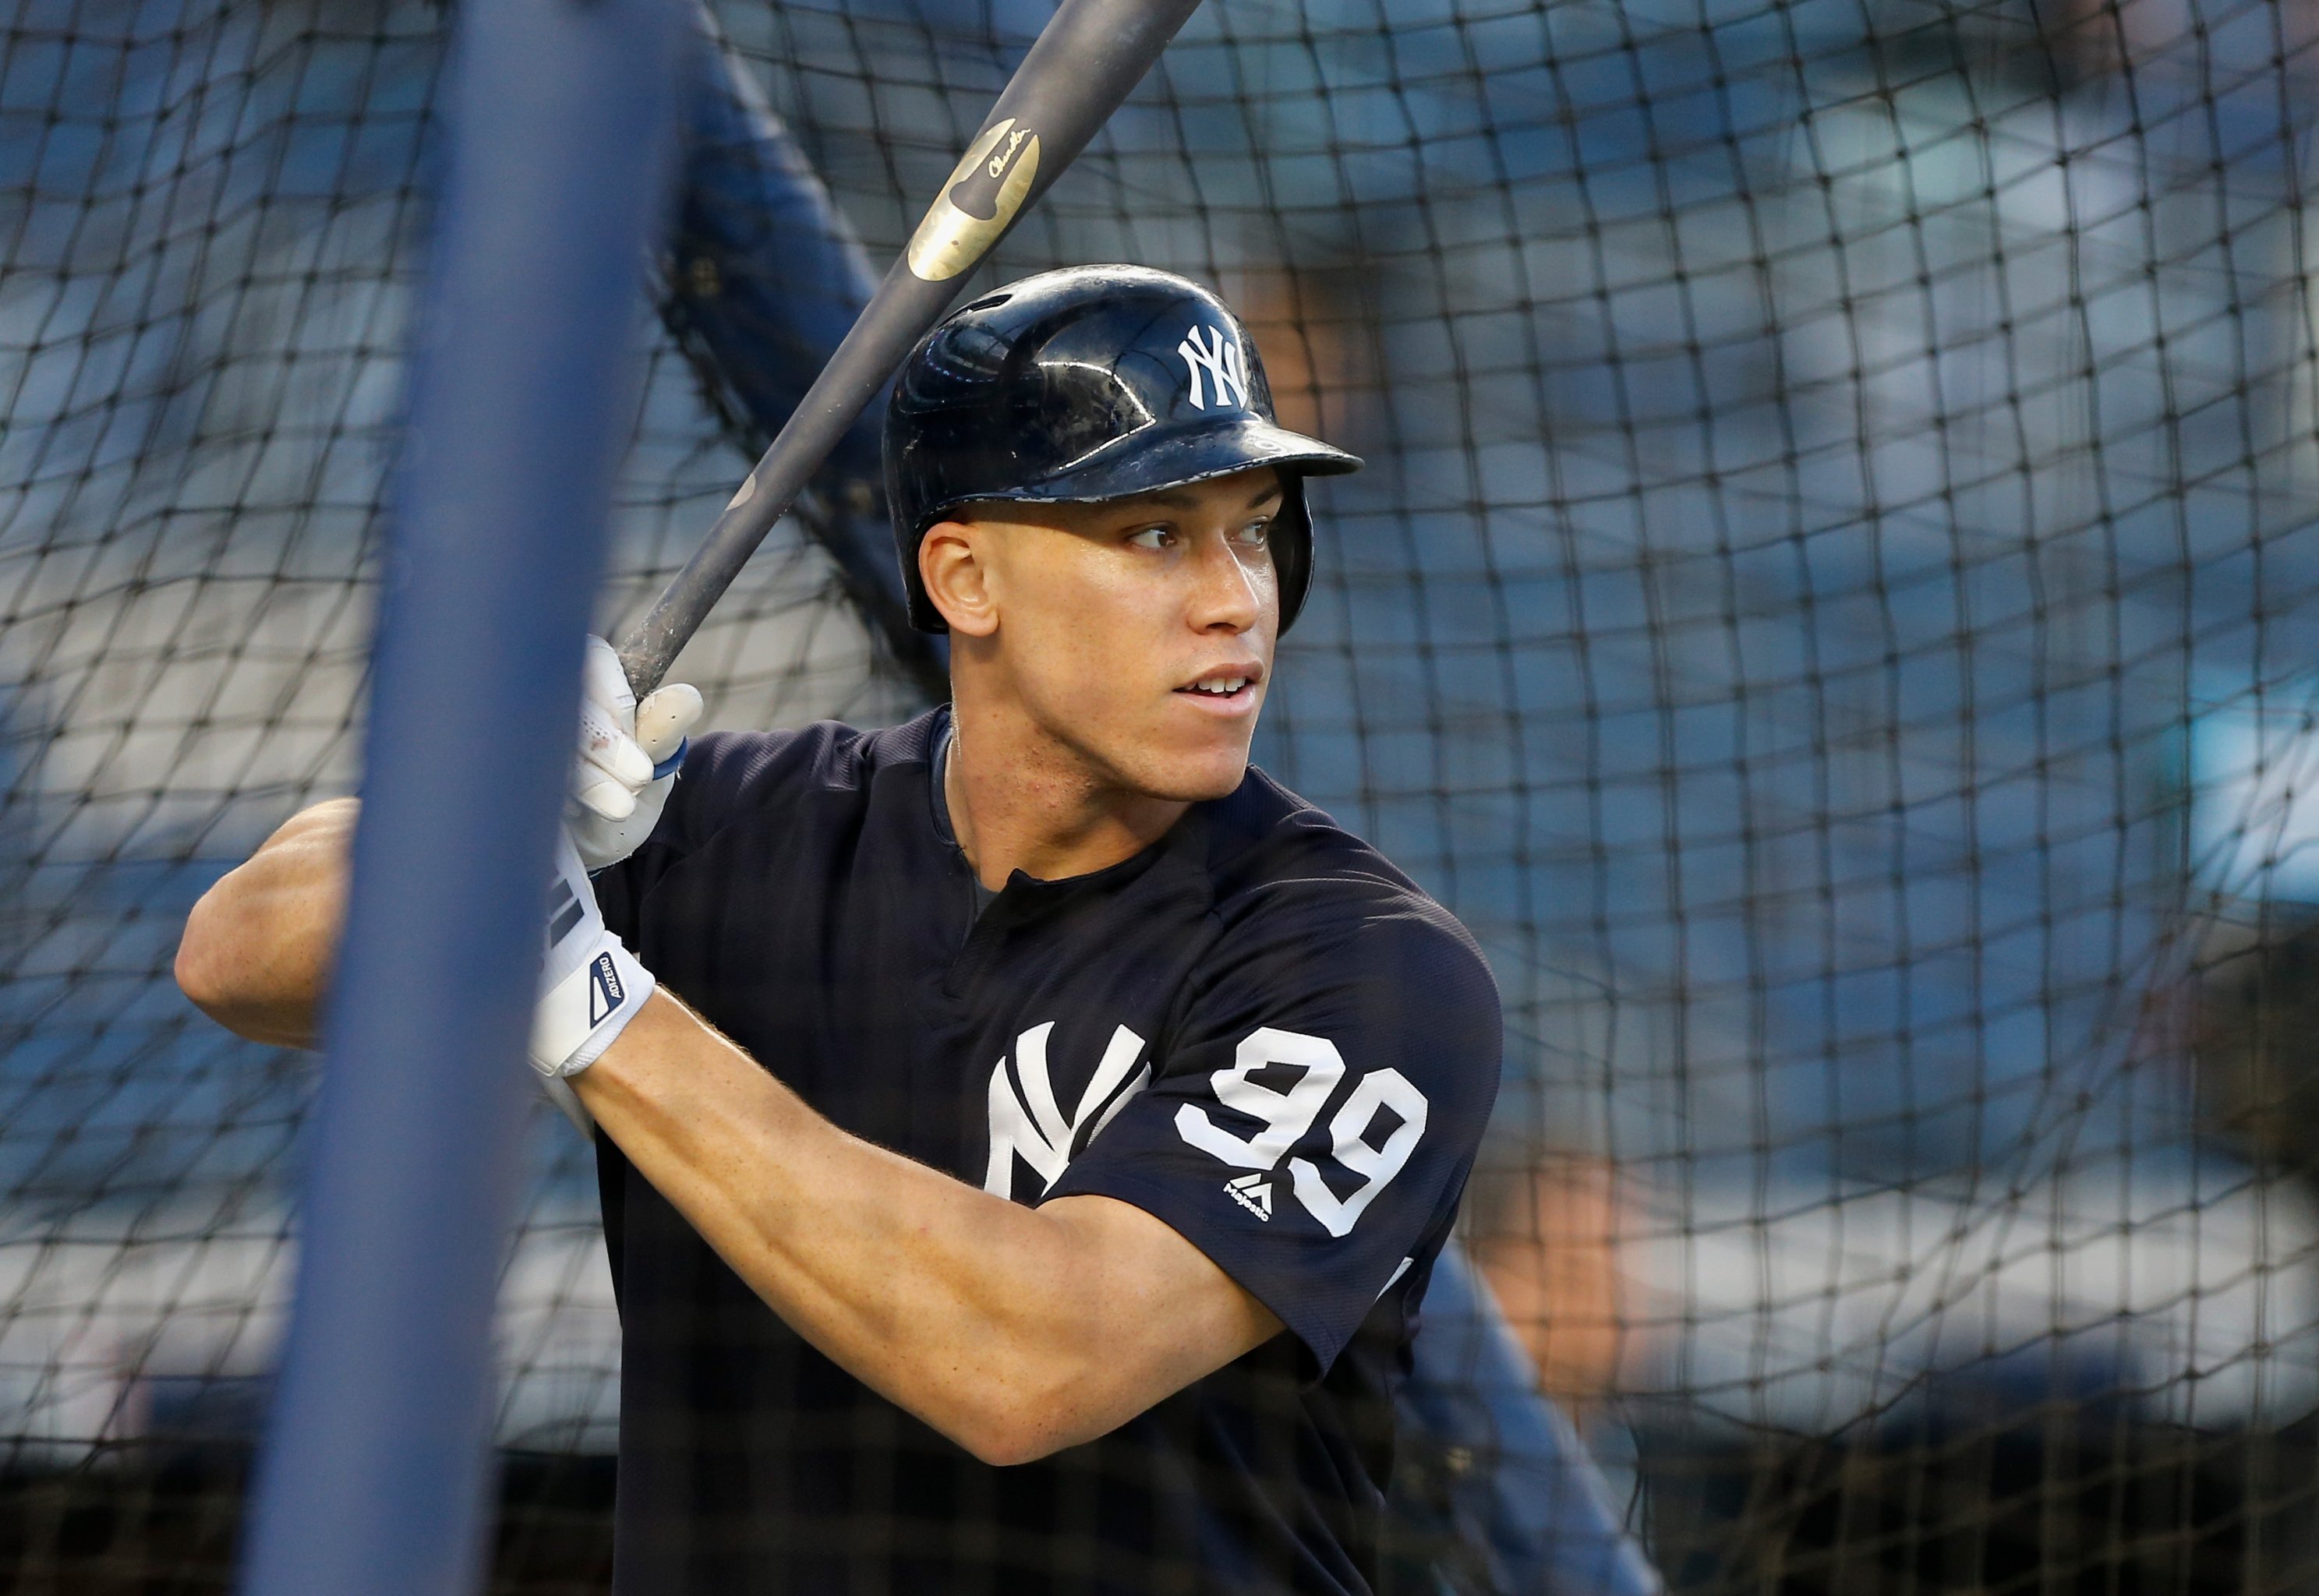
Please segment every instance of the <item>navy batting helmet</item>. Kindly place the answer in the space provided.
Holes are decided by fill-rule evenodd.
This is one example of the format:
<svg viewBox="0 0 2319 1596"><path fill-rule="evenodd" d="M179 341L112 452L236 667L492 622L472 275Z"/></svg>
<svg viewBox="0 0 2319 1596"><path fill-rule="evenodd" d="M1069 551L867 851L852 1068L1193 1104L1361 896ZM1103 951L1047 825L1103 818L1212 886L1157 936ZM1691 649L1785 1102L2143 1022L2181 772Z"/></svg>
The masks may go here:
<svg viewBox="0 0 2319 1596"><path fill-rule="evenodd" d="M928 632L948 629L920 581L916 553L925 530L961 506L979 501L1096 502L1175 488L1263 464L1278 467L1284 496L1270 535L1284 632L1301 607L1310 581L1312 532L1302 478L1358 470L1357 456L1277 426L1260 360L1241 323L1215 294L1174 274L1128 266L1091 266L1039 274L985 294L943 320L910 354L892 393L884 433L884 469L911 621Z"/></svg>

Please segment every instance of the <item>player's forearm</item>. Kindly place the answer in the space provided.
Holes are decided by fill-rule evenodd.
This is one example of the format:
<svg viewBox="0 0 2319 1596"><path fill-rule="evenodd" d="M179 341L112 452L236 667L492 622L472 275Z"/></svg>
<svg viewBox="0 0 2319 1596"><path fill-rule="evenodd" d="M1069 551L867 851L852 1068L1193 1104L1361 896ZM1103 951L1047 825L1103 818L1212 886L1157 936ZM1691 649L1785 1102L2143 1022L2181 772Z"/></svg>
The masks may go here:
<svg viewBox="0 0 2319 1596"><path fill-rule="evenodd" d="M657 995L603 1059L574 1080L589 1109L635 1165L776 1312L841 1366L988 1462L1022 1462L1098 1436L1278 1331L1278 1322L1160 1222L1104 1198L1073 1198L1032 1211L842 1132L664 993Z"/></svg>
<svg viewBox="0 0 2319 1596"><path fill-rule="evenodd" d="M189 916L176 960L176 978L187 996L219 1023L252 1040L282 1045L311 1046L343 920L348 855L358 806L350 798L320 804L288 820L247 862L223 877L197 902Z"/></svg>

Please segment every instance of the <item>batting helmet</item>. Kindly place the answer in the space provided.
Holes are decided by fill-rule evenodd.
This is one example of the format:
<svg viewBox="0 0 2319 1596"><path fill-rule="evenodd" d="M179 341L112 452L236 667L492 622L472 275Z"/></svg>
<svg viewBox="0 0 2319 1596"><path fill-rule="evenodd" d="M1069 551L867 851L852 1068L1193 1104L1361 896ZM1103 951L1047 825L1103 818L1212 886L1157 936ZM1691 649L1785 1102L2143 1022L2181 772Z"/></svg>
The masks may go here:
<svg viewBox="0 0 2319 1596"><path fill-rule="evenodd" d="M1263 464L1278 467L1284 495L1271 537L1284 632L1301 608L1311 577L1312 527L1302 478L1358 470L1357 456L1277 426L1260 360L1241 323L1215 294L1174 274L1123 265L1057 269L1020 280L979 298L938 323L906 360L890 400L884 433L883 466L911 621L924 631L948 629L921 582L916 555L925 530L961 506L978 501L1096 502L1175 488Z"/></svg>

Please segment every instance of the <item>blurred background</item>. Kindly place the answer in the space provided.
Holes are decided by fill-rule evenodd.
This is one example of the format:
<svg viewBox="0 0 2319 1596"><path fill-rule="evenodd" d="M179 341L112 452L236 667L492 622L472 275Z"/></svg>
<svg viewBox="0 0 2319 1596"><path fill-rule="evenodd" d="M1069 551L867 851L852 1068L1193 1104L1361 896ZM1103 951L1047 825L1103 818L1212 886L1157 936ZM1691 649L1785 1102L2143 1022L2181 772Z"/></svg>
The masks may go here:
<svg viewBox="0 0 2319 1596"><path fill-rule="evenodd" d="M1367 455L1366 473L1318 484L1319 573L1259 736L1259 762L1376 843L1475 929L1508 999L1508 1080L1466 1225L1496 1294L1679 1591L2319 1591L2319 333L2307 221L2319 14L2307 0L1209 0L1144 86L974 284L1080 260L1145 262L1217 285L1250 320L1286 418ZM34 1592L221 1589L295 1246L287 1207L316 1061L239 1042L191 1011L167 974L187 906L293 810L357 782L365 652L455 15L428 0L14 0L0 14L0 1585ZM681 563L899 244L1049 12L1036 0L721 0L701 16L680 213L634 334L646 356L601 618L617 629ZM543 1114L528 1213L504 1285L501 1590L590 1591L606 1581L618 1344L586 1147ZM871 430L860 428L679 663L724 726L894 721L932 701L941 659L898 624Z"/></svg>

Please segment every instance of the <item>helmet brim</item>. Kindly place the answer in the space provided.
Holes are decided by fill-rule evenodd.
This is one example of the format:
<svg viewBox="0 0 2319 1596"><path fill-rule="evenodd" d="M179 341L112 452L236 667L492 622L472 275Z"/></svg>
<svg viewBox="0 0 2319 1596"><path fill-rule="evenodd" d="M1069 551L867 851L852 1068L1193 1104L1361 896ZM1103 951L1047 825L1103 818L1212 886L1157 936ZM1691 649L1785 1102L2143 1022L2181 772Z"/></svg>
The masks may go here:
<svg viewBox="0 0 2319 1596"><path fill-rule="evenodd" d="M1284 500L1276 524L1274 551L1281 579L1280 630L1285 633L1301 609L1311 581L1312 525L1302 480L1306 476L1347 474L1363 467L1358 455L1246 413L1136 431L1030 483L958 496L929 506L910 530L906 546L913 553L927 527L971 503L1103 503L1169 491L1268 465L1286 473ZM922 630L946 633L948 627L925 591L914 564L905 562L904 575L913 624Z"/></svg>
<svg viewBox="0 0 2319 1596"><path fill-rule="evenodd" d="M1167 491L1263 466L1294 469L1299 476L1343 474L1360 470L1363 461L1346 451L1252 415L1243 414L1210 422L1196 422L1142 431L1114 440L1062 469L996 497L1018 502L1101 502Z"/></svg>

